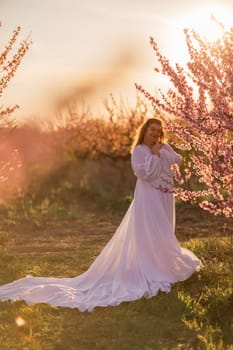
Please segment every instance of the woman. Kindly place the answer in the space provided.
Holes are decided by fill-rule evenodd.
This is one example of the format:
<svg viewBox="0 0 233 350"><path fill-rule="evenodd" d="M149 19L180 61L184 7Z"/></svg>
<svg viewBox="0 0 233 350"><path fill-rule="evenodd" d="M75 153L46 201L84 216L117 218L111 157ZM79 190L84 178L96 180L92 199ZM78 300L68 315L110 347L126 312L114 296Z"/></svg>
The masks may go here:
<svg viewBox="0 0 233 350"><path fill-rule="evenodd" d="M124 301L130 301L145 297L149 298L156 295L159 290L168 292L173 283L187 279L195 270L199 270L201 266L200 260L192 253L186 249L180 247L174 232L175 219L174 202L172 191L173 181L171 168L172 164L180 164L182 158L168 144L164 143L164 133L161 121L155 118L150 118L141 126L132 154L132 167L137 179L134 198L118 229L88 270L75 278L49 278L29 276L0 287L0 300L25 300L28 304L42 302L65 307L77 308L81 311L91 311L97 306L117 305Z"/></svg>

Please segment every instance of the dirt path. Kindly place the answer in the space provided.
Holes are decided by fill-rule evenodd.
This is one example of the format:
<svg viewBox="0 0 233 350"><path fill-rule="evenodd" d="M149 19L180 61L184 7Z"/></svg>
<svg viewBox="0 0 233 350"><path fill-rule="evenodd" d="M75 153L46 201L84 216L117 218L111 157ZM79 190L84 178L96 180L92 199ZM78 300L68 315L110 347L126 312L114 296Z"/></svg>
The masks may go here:
<svg viewBox="0 0 233 350"><path fill-rule="evenodd" d="M83 207L78 218L74 220L54 220L44 221L40 220L24 221L14 224L1 223L0 229L1 245L2 249L5 249L12 254L46 254L74 252L78 249L90 249L94 242L96 249L101 249L110 238L115 231L121 221L124 214L123 212L117 212L103 211L93 205L89 209ZM188 206L177 207L176 224L176 234L179 241L185 241L191 238L206 237L227 234L233 231L233 226L232 222L227 224L223 218L213 216L197 208Z"/></svg>

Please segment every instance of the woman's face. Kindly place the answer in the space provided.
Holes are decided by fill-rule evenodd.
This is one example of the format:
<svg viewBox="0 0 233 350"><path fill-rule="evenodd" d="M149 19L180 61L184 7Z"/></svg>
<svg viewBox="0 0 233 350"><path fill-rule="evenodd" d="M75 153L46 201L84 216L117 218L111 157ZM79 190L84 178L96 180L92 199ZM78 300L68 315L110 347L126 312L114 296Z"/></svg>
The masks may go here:
<svg viewBox="0 0 233 350"><path fill-rule="evenodd" d="M154 144L158 141L159 141L161 134L161 126L159 124L155 123L151 123L148 127L145 134L144 138L144 142L152 146Z"/></svg>

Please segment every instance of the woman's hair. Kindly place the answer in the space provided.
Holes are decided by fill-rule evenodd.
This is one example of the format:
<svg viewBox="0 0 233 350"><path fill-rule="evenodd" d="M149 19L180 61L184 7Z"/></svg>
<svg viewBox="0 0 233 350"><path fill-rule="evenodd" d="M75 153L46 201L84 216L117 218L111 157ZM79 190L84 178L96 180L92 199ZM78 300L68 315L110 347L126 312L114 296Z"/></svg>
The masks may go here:
<svg viewBox="0 0 233 350"><path fill-rule="evenodd" d="M163 123L161 119L157 118L149 118L140 126L136 133L136 135L133 143L131 149L131 151L138 145L143 143L144 137L149 126L150 125L154 123L160 126L161 126L161 132L159 140L159 142L164 143L165 139L165 136Z"/></svg>

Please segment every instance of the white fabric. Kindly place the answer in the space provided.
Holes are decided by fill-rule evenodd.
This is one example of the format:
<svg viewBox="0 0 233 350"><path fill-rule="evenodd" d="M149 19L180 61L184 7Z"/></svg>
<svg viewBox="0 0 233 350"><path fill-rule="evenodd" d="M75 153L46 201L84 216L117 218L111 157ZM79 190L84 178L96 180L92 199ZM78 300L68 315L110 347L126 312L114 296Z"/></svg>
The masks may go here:
<svg viewBox="0 0 233 350"><path fill-rule="evenodd" d="M171 284L187 279L193 272L201 268L201 261L190 251L180 247L174 232L175 218L173 193L165 193L157 189L159 185L164 186L164 179L172 179L171 164L181 162L181 157L168 145L164 145L160 151L160 157L153 155L148 147L144 145L138 145L132 155L132 167L137 179L134 198L120 225L110 240L88 270L79 276L72 278L49 278L29 276L0 287L0 300L24 300L29 304L41 302L66 307L77 308L81 311L92 311L94 307L99 306L117 305L122 302L135 300L144 296L148 298L156 295L159 290L166 292L170 291Z"/></svg>

